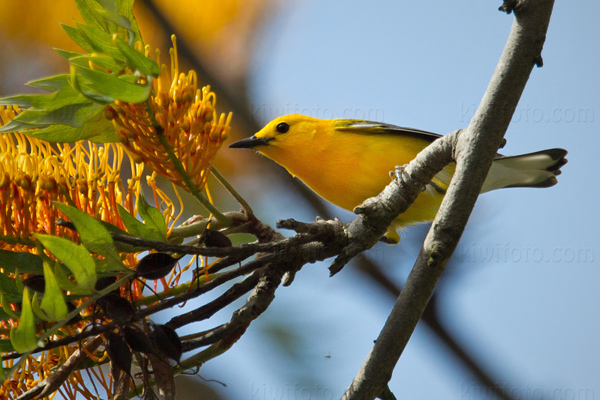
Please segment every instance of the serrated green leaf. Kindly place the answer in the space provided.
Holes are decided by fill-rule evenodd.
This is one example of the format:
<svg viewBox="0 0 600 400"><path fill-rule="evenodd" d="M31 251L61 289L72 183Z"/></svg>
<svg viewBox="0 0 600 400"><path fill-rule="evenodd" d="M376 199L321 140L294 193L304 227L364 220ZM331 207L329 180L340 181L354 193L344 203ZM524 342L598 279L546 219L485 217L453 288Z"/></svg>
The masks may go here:
<svg viewBox="0 0 600 400"><path fill-rule="evenodd" d="M11 328L10 333L10 339L14 350L20 353L24 353L32 351L37 348L37 343L35 327L34 314L33 312L28 288L25 288L23 293L22 308L21 314L17 328Z"/></svg>
<svg viewBox="0 0 600 400"><path fill-rule="evenodd" d="M120 100L124 102L133 103L140 103L146 101L149 97L152 87L150 81L144 85L128 82L133 77L130 75L118 76L78 66L77 65L76 70L82 77L88 80L88 82L79 82L80 84L85 84L91 91ZM81 78L77 76L78 81Z"/></svg>
<svg viewBox="0 0 600 400"><path fill-rule="evenodd" d="M148 76L152 76L157 77L160 73L160 68L158 64L153 60L147 57L143 54L131 47L127 44L118 40L116 43L117 47L121 52L124 56L126 60L127 66L133 70L140 71L143 75Z"/></svg>
<svg viewBox="0 0 600 400"><path fill-rule="evenodd" d="M95 264L93 258L89 253L85 246L76 244L69 240L55 236L40 234L36 234L33 236L40 241L44 247L60 260L65 265L66 265L73 274L79 288L90 293L93 291L96 280ZM43 269L46 273L46 268Z"/></svg>
<svg viewBox="0 0 600 400"><path fill-rule="evenodd" d="M84 50L90 52L94 51L93 47L86 41L86 39L80 32L77 28L61 23L60 25L67 35L78 45Z"/></svg>
<svg viewBox="0 0 600 400"><path fill-rule="evenodd" d="M43 274L42 259L37 255L29 253L8 251L8 250L0 249L0 267L6 272L14 273L18 268L21 273L28 273L40 275Z"/></svg>
<svg viewBox="0 0 600 400"><path fill-rule="evenodd" d="M51 321L59 321L65 318L68 312L68 308L62 292L51 267L48 263L44 263L44 269L45 289L43 298L41 302L41 309L49 316Z"/></svg>
<svg viewBox="0 0 600 400"><path fill-rule="evenodd" d="M21 299L21 293L18 288L14 280L3 273L0 273L0 292L5 295L5 300L12 303L17 302Z"/></svg>
<svg viewBox="0 0 600 400"><path fill-rule="evenodd" d="M144 221L147 227L161 235L161 241L166 241L166 233L167 229L165 219L162 213L156 208L149 205L144 196L141 192L137 200L137 210L140 215Z"/></svg>
<svg viewBox="0 0 600 400"><path fill-rule="evenodd" d="M108 231L101 222L87 214L77 209L58 202L52 203L74 223L79 234L81 241L89 251L104 256L108 261L112 269L118 270L122 270L126 269L122 263L121 259L114 245L113 239Z"/></svg>
<svg viewBox="0 0 600 400"><path fill-rule="evenodd" d="M126 209L119 205L117 205L118 212L124 225L126 226L127 232L134 236L143 238L151 240L162 241L166 241L166 236L164 232L158 230L156 226L152 225L145 224L140 221L127 211Z"/></svg>

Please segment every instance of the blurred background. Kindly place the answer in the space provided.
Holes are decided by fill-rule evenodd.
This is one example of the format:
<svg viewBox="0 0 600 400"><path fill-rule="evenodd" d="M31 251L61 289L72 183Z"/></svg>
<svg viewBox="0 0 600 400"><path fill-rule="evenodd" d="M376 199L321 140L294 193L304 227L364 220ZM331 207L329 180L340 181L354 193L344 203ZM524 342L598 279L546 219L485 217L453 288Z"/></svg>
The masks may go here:
<svg viewBox="0 0 600 400"><path fill-rule="evenodd" d="M485 194L479 200L459 246L425 314L396 369L389 386L399 399L600 399L600 347L597 333L600 327L600 247L597 234L600 218L596 212L600 192L595 153L600 145L600 24L600 2L556 2L543 53L544 67L534 69L506 137L503 153L511 155L555 147L567 148L569 162L555 187L548 189L512 189ZM218 112L234 111L232 141L251 135L271 118L296 112L322 118L360 118L445 133L467 125L483 95L505 43L513 18L497 11L500 2L415 2L376 0L370 2L265 0L136 0L135 9L146 43L167 50L171 33L177 34L183 69L196 69L201 84L210 84L218 96ZM201 367L200 377L178 377L180 398L267 399L335 399L341 397L370 350L417 255L428 226L407 228L398 246L377 245L332 279L328 278L328 262L304 266L291 287L278 289L275 302L230 351ZM22 85L32 79L67 71L67 65L51 48L77 50L58 25L81 20L72 0L0 2L0 96L31 91ZM322 203L273 163L248 151L222 148L216 165L251 203L260 219L273 226L278 219L314 220L317 215L350 221L352 214ZM228 320L238 303L213 318L212 325ZM227 197L215 200L225 211L239 207ZM207 328L199 325L180 330L180 335Z"/></svg>

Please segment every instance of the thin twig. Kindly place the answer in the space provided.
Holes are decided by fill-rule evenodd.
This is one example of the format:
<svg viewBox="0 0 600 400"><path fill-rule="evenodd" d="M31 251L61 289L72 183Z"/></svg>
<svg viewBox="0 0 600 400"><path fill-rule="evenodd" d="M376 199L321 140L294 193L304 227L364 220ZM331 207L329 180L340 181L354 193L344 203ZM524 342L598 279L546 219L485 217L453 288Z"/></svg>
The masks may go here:
<svg viewBox="0 0 600 400"><path fill-rule="evenodd" d="M87 353L81 349L76 349L65 362L60 365L56 371L41 381L33 388L24 393L16 399L19 400L28 400L36 398L43 398L52 394L69 378L69 376L82 361L87 357ZM104 342L102 336L97 336L84 344L85 349L89 352L93 351Z"/></svg>
<svg viewBox="0 0 600 400"><path fill-rule="evenodd" d="M253 211L248 203L237 191L218 170L213 166L211 169L211 173L224 188L234 197L243 208L245 212L248 216L253 216Z"/></svg>

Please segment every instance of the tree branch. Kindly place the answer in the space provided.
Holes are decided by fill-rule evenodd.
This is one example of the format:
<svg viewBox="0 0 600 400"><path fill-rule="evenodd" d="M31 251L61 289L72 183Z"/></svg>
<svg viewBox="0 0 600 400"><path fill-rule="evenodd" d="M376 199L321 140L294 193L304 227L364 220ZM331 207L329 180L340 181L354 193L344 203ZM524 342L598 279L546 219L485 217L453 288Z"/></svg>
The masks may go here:
<svg viewBox="0 0 600 400"><path fill-rule="evenodd" d="M442 273L460 238L496 152L500 144L534 65L541 65L541 53L553 6L553 0L523 0L514 9L516 17L503 53L486 92L473 119L458 141L456 148L456 172L411 273L383 329L365 362L342 398L347 400L372 399L384 393L396 364L413 332Z"/></svg>

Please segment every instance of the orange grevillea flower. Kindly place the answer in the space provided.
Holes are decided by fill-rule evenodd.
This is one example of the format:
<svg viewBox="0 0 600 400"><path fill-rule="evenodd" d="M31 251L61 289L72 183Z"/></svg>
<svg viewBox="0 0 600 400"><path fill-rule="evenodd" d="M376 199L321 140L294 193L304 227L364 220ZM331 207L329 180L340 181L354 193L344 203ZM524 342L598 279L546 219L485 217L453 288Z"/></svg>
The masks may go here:
<svg viewBox="0 0 600 400"><path fill-rule="evenodd" d="M186 188L184 174L188 175L200 191L205 185L216 153L228 136L230 129L231 113L218 115L216 111L216 96L207 85L201 89L197 87L197 77L195 71L180 73L179 69L176 42L173 35L173 47L170 52L171 60L171 69L162 64L160 76L153 83L153 92L149 100L150 109L146 103L134 104L117 101L106 109L106 115L113 120L119 138L125 149L136 159L143 162L151 169L179 186ZM158 52L156 61L160 63ZM179 161L174 162L172 155ZM147 46L146 54L150 51ZM183 170L178 167L179 162Z"/></svg>
<svg viewBox="0 0 600 400"><path fill-rule="evenodd" d="M102 220L124 228L117 209L118 204L135 215L135 207L144 166L129 159L120 145L114 144L99 145L88 142L78 142L74 144L53 144L18 133L0 135L0 249L21 252L37 253L38 249L28 241L35 232L73 238L77 240L75 232L56 224L57 219L63 216L54 205L54 201L74 205L81 210ZM52 373L52 369L66 360L78 347L78 343L29 356L0 387L0 399L15 399ZM74 372L59 390L67 398L95 398L96 394L87 389L80 372ZM168 197L151 185L157 203L166 213L167 222L171 221L174 207ZM82 322L62 327L53 339L75 334L82 330L88 322ZM7 318L0 321L0 339L8 339L10 328L18 325L18 320ZM0 125L5 124L21 111L15 107L0 107ZM100 387L110 393L110 383L99 369L90 369ZM132 267L136 264L135 255L123 253L122 257L125 265ZM15 279L15 273L3 270L0 262L0 273ZM2 365L6 368L12 368L15 360L6 360ZM97 359L102 357L102 351L90 355ZM133 297L140 291L134 284ZM39 323L40 332L45 328Z"/></svg>
<svg viewBox="0 0 600 400"><path fill-rule="evenodd" d="M124 206L129 212L134 212L135 199L140 189L140 181L144 166L130 161L131 177L124 185L121 176L122 164L127 158L119 146L112 144L99 145L88 142L78 142L74 144L51 144L42 140L16 133L0 135L0 235L22 238L27 238L33 233L43 233L55 235L67 235L68 231L56 225L56 221L60 216L51 202L56 201L77 206L82 211L123 228L116 208L117 204ZM0 107L0 120L4 125L20 111L16 108ZM0 249L11 246L0 241Z"/></svg>

